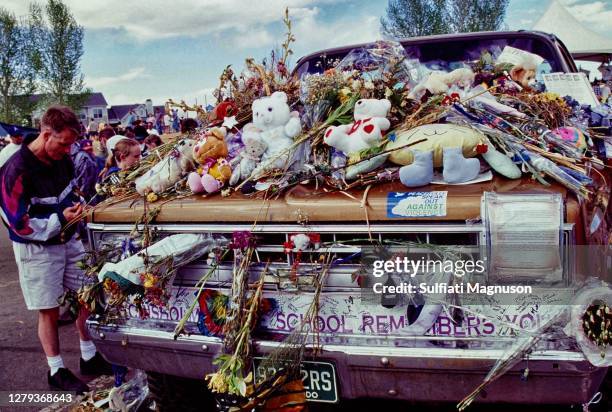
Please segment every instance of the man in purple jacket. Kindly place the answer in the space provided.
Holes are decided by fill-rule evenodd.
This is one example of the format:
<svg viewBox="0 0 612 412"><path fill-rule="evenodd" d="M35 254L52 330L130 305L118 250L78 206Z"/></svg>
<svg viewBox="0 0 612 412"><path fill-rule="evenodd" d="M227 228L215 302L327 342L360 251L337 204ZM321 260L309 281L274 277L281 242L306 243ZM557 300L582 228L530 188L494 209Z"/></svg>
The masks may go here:
<svg viewBox="0 0 612 412"><path fill-rule="evenodd" d="M52 388L66 391L81 392L89 391L87 385L65 368L60 354L58 329L59 299L66 289L76 291L85 281L83 273L75 266L85 252L82 243L75 235L76 225L67 227L67 223L79 217L83 210L82 200L74 191L74 168L69 156L70 150L78 135L79 122L76 116L69 108L62 106L51 106L42 117L40 134L24 141L20 149L0 169L0 215L9 231L19 272L20 283L27 308L39 312L38 334L49 365L48 382ZM81 374L111 374L111 367L97 352L85 326L88 313L82 308L76 323L80 339L82 357L80 363Z"/></svg>

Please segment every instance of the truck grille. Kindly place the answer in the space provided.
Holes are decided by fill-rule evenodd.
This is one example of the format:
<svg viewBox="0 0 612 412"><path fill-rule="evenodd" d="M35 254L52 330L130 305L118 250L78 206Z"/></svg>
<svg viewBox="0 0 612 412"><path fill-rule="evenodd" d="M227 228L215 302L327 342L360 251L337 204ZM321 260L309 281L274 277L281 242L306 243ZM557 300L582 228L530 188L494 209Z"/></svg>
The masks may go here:
<svg viewBox="0 0 612 412"><path fill-rule="evenodd" d="M351 275L359 268L359 254L362 248L373 244L391 241L407 241L460 247L464 253L476 253L486 240L483 225L479 223L472 224L436 222L432 224L376 224L368 225L351 223L343 224L305 225L274 224L256 225L234 224L152 225L152 229L161 237L179 233L210 233L231 238L233 231L251 231L257 238L257 248L252 269L253 281L258 278L259 273L267 262L271 262L270 271L273 275L266 279L267 287L279 287L282 278L287 275L296 258L296 253L286 253L284 244L290 240L291 235L301 233L320 235L321 245L319 249L302 252L300 258L300 285L307 288L312 277L307 275L321 267L316 265L321 253L332 252L335 264L326 283L326 290L339 290L353 289L357 287ZM90 224L90 241L94 246L101 243L122 241L134 229L132 225ZM174 282L179 286L192 286L208 268L205 257L182 269ZM227 262L220 265L220 269L210 283L212 287L223 287L231 281L231 256L227 255ZM573 225L567 224L564 228L563 242L566 248L574 243ZM572 273L571 268L570 254L564 254L564 266L566 275ZM427 255L429 249L410 248L412 252ZM279 277L275 282L274 276Z"/></svg>

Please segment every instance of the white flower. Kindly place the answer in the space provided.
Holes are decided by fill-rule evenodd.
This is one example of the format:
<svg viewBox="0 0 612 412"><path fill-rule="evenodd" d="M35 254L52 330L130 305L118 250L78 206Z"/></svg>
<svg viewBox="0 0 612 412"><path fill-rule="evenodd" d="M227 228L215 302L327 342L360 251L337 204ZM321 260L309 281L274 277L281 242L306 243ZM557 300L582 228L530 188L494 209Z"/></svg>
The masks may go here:
<svg viewBox="0 0 612 412"><path fill-rule="evenodd" d="M368 80L364 84L365 89L369 90L373 90L374 88L374 84L373 82Z"/></svg>

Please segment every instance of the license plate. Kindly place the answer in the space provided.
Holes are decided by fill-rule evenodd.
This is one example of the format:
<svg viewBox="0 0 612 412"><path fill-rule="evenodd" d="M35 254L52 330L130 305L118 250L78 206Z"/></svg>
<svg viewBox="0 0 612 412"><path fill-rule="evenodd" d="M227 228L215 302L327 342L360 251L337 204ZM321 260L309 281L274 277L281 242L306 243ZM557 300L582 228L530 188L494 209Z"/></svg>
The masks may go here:
<svg viewBox="0 0 612 412"><path fill-rule="evenodd" d="M306 399L310 402L337 403L338 399L336 376L333 363L323 362L302 361L301 364L301 373L306 393ZM259 382L276 373L276 369L273 367L264 368L261 364L264 358L254 358L255 381Z"/></svg>

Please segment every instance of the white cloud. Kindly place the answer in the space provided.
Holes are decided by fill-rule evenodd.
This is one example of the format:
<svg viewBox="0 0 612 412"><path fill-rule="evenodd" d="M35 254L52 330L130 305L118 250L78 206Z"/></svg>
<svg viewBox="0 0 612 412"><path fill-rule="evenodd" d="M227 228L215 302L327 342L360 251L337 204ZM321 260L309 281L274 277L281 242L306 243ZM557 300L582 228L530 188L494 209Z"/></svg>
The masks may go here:
<svg viewBox="0 0 612 412"><path fill-rule="evenodd" d="M296 37L296 46L308 52L339 46L344 46L359 43L374 41L381 38L379 16L366 15L356 16L352 15L341 18L330 23L323 23L319 17L319 9L313 9L294 24L294 33Z"/></svg>
<svg viewBox="0 0 612 412"><path fill-rule="evenodd" d="M74 0L64 0L74 15L77 21L87 29L123 29L135 39L142 41L180 36L197 36L222 32L226 30L236 30L243 33L254 27L259 27L281 20L285 7L289 7L292 18L299 19L308 14L310 9L318 4L337 3L333 0L266 0L265 4L250 0L176 0L172 2L165 0L150 0L145 3L121 0L90 1ZM20 15L26 15L28 3L22 0L3 0L3 6Z"/></svg>
<svg viewBox="0 0 612 412"><path fill-rule="evenodd" d="M144 79L153 77L150 74L146 73L146 69L143 67L137 67L129 70L126 73L114 76L94 77L86 77L85 82L88 87L95 89L118 83L126 82L137 79Z"/></svg>
<svg viewBox="0 0 612 412"><path fill-rule="evenodd" d="M264 28L258 27L260 28L254 28L247 31L241 30L233 33L223 41L235 48L242 49L248 49L271 45L275 40L272 34Z"/></svg>

